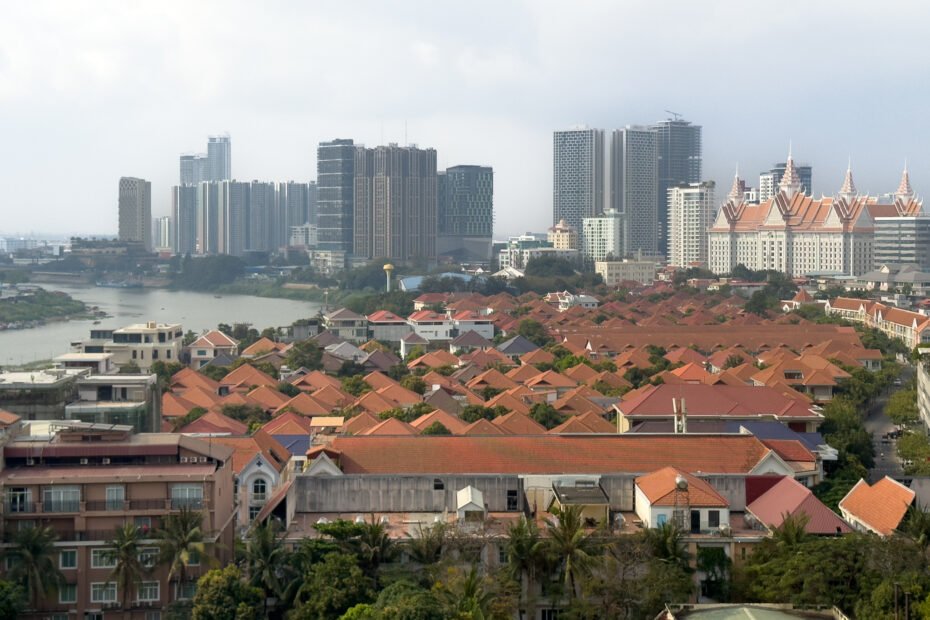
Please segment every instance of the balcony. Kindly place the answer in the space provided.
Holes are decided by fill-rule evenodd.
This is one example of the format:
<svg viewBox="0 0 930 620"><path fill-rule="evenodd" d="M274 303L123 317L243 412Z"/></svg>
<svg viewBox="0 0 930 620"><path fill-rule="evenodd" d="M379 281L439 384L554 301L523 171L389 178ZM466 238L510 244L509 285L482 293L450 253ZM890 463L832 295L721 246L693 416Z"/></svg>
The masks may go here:
<svg viewBox="0 0 930 620"><path fill-rule="evenodd" d="M167 509L168 502L168 498L153 498L151 499L127 500L92 500L85 502L85 510L89 512L99 511L116 512L139 511L163 511Z"/></svg>
<svg viewBox="0 0 930 620"><path fill-rule="evenodd" d="M196 510L201 510L205 508L205 503L203 499L199 498L172 498L170 501L170 510L174 511L183 509Z"/></svg>

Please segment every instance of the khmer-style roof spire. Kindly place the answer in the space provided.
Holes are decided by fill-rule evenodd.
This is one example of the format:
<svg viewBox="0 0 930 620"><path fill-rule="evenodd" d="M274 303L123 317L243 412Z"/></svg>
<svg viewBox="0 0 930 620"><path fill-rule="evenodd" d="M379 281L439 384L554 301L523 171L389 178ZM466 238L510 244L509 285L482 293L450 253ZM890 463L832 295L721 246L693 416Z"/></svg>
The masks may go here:
<svg viewBox="0 0 930 620"><path fill-rule="evenodd" d="M905 165L899 186L895 193L896 196L901 197L913 197L914 195L909 179L909 174L906 161Z"/></svg>
<svg viewBox="0 0 930 620"><path fill-rule="evenodd" d="M787 194L789 199L801 190L801 183L800 178L795 167L790 144L789 149L785 172L779 184L779 189L783 192Z"/></svg>
<svg viewBox="0 0 930 620"><path fill-rule="evenodd" d="M850 197L855 196L857 192L853 179L851 168L851 161L850 159L844 180L839 192L840 196Z"/></svg>
<svg viewBox="0 0 930 620"><path fill-rule="evenodd" d="M738 163L736 169L736 170L730 192L727 197L735 202L741 201L743 197L743 184L739 176Z"/></svg>

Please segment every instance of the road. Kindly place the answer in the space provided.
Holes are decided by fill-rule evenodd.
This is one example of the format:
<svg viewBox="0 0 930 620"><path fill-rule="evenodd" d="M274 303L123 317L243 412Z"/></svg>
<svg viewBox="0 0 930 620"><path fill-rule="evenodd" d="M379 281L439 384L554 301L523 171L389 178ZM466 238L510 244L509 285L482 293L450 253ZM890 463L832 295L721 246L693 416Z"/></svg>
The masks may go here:
<svg viewBox="0 0 930 620"><path fill-rule="evenodd" d="M870 473L870 482L874 482L885 476L898 477L905 475L899 458L897 457L894 440L882 440L885 434L895 429L895 425L884 415L884 407L890 392L900 388L892 387L877 398L869 407L864 424L866 430L872 434L875 451L875 464ZM912 378L914 372L912 368L904 365L900 377L902 384L907 385Z"/></svg>

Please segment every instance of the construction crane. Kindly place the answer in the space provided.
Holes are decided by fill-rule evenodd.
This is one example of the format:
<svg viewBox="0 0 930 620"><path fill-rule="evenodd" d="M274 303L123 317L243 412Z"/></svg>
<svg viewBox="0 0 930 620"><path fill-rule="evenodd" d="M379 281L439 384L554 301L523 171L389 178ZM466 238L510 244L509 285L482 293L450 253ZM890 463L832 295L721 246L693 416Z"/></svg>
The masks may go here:
<svg viewBox="0 0 930 620"><path fill-rule="evenodd" d="M665 112L673 116L673 118L670 120L677 121L681 120L682 116L682 115L676 112L669 110L666 109Z"/></svg>

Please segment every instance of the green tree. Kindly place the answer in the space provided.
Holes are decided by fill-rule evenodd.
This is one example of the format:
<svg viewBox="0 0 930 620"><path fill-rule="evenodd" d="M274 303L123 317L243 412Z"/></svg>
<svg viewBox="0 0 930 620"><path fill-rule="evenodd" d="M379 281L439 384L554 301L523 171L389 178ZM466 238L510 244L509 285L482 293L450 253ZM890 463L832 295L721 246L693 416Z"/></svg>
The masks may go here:
<svg viewBox="0 0 930 620"><path fill-rule="evenodd" d="M414 375L407 375L399 381L401 386L418 394L422 395L426 392L427 386L425 381L421 377Z"/></svg>
<svg viewBox="0 0 930 620"><path fill-rule="evenodd" d="M445 579L441 580L433 589L437 592L444 609L447 618L458 618L474 620L492 619L492 611L497 594L490 580L480 574L476 565L472 565L467 571L449 567Z"/></svg>
<svg viewBox="0 0 930 620"><path fill-rule="evenodd" d="M298 594L298 605L292 613L293 620L336 620L350 608L359 604L371 602L374 597L374 582L364 574L353 555L341 553L331 553L324 556L323 560L311 567Z"/></svg>
<svg viewBox="0 0 930 620"><path fill-rule="evenodd" d="M282 393L291 398L298 396L301 392L301 390L292 384L284 381L278 383L277 390Z"/></svg>
<svg viewBox="0 0 930 620"><path fill-rule="evenodd" d="M342 389L346 392L357 397L372 390L371 386L365 381L363 377L359 375L353 376L342 378Z"/></svg>
<svg viewBox="0 0 930 620"><path fill-rule="evenodd" d="M323 350L314 340L308 339L300 342L294 343L285 355L285 363L292 371L303 367L309 370L318 370L322 369L322 356Z"/></svg>
<svg viewBox="0 0 930 620"><path fill-rule="evenodd" d="M167 362L159 360L152 363L151 368L151 373L156 374L158 378L159 385L164 392L170 384L172 376L184 368L184 365L178 362Z"/></svg>
<svg viewBox="0 0 930 620"><path fill-rule="evenodd" d="M207 559L205 553L206 548L202 528L203 514L199 511L183 506L178 512L170 514L163 518L161 527L154 532L153 537L156 541L158 552L157 564L168 567L168 582L175 580L182 586L188 581L188 568L194 561Z"/></svg>
<svg viewBox="0 0 930 620"><path fill-rule="evenodd" d="M0 583L0 618L7 618L12 619L21 617L26 609L27 602L22 587L9 581L3 580Z"/></svg>
<svg viewBox="0 0 930 620"><path fill-rule="evenodd" d="M525 272L526 276L531 276L549 278L559 276L569 277L575 275L574 265L569 261L563 258L544 256L532 258L527 262Z"/></svg>
<svg viewBox="0 0 930 620"><path fill-rule="evenodd" d="M450 430L440 422L436 421L429 426L421 432L421 435L450 435L452 434Z"/></svg>
<svg viewBox="0 0 930 620"><path fill-rule="evenodd" d="M360 524L360 532L358 536L358 549L357 553L360 565L370 577L374 578L377 570L382 563L389 562L396 557L398 550L388 533L387 526L381 522L372 514L365 523Z"/></svg>
<svg viewBox="0 0 930 620"><path fill-rule="evenodd" d="M645 539L651 551L652 556L659 561L682 567L688 567L689 557L683 539L683 531L670 521L656 527L645 530Z"/></svg>
<svg viewBox="0 0 930 620"><path fill-rule="evenodd" d="M547 560L545 543L541 537L536 522L523 516L519 520L509 526L505 548L507 563L505 568L509 577L520 586L521 593L526 593L526 597L521 596L520 603L521 614L532 607L530 598L535 591L536 578L545 568Z"/></svg>
<svg viewBox="0 0 930 620"><path fill-rule="evenodd" d="M593 555L597 550L598 544L595 538L585 530L581 506L573 505L560 508L555 507L550 511L552 516L545 519L547 536L546 541L548 552L558 562L561 572L564 586L570 601L580 594L580 583L589 573L594 560Z"/></svg>
<svg viewBox="0 0 930 620"><path fill-rule="evenodd" d="M122 595L122 609L127 610L132 600L133 595L146 571L140 559L142 535L140 529L133 523L127 523L114 529L114 537L108 541L107 559L114 567L108 577L108 582L115 582L117 589Z"/></svg>
<svg viewBox="0 0 930 620"><path fill-rule="evenodd" d="M293 582L293 578L297 576L293 568L291 554L285 547L279 533L281 528L276 521L271 520L254 525L249 534L246 551L246 569L250 586L258 588L262 591L267 613L267 602L271 599L275 599L279 605L288 599L288 588Z"/></svg>
<svg viewBox="0 0 930 620"><path fill-rule="evenodd" d="M131 360L125 364L120 365L118 373L121 374L141 374L141 367L133 360Z"/></svg>
<svg viewBox="0 0 930 620"><path fill-rule="evenodd" d="M5 555L12 567L8 573L9 579L22 587L30 603L35 609L41 601L53 594L64 580L55 560L56 551L54 546L57 536L52 527L32 527L17 530L13 536L12 547L8 548Z"/></svg>
<svg viewBox="0 0 930 620"><path fill-rule="evenodd" d="M885 413L894 424L901 425L906 425L915 423L919 421L919 414L917 406L917 394L916 389L906 389L892 393L887 402L885 408Z"/></svg>
<svg viewBox="0 0 930 620"><path fill-rule="evenodd" d="M565 417L561 414L553 407L547 403L535 403L530 410L530 417L537 422L550 430L561 424L565 421Z"/></svg>
<svg viewBox="0 0 930 620"><path fill-rule="evenodd" d="M464 422L473 423L483 418L488 420L492 420L507 412L502 408L494 408L484 407L480 405L467 405L461 412L460 417Z"/></svg>
<svg viewBox="0 0 930 620"><path fill-rule="evenodd" d="M260 611L263 599L262 589L247 584L243 579L238 567L231 565L221 569L210 570L199 579L196 593L193 599L192 620L258 620L261 616Z"/></svg>
<svg viewBox="0 0 930 620"><path fill-rule="evenodd" d="M447 523L438 522L428 526L418 525L415 535L409 535L405 544L405 548L412 561L423 566L428 566L434 564L440 560L447 545L449 534Z"/></svg>
<svg viewBox="0 0 930 620"><path fill-rule="evenodd" d="M517 334L525 338L538 346L543 347L554 341L549 334L547 329L539 322L533 319L526 318L520 321L517 330Z"/></svg>

